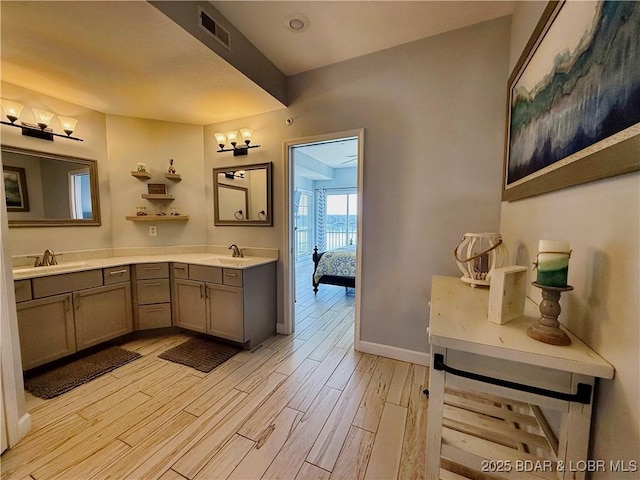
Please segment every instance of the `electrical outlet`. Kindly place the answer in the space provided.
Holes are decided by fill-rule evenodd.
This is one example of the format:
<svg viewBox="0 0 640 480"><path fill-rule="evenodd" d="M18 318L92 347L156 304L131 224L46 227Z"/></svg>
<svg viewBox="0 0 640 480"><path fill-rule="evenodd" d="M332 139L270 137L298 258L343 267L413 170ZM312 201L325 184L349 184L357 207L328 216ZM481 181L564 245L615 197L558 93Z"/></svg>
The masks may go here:
<svg viewBox="0 0 640 480"><path fill-rule="evenodd" d="M156 235L157 237L157 227L155 226L149 226L149 236L155 237Z"/></svg>

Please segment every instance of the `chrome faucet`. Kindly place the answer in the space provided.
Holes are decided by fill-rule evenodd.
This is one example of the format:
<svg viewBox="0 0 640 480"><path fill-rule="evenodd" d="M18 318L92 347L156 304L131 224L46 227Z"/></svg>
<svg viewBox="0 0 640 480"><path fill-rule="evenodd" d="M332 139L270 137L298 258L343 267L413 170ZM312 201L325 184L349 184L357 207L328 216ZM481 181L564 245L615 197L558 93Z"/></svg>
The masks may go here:
<svg viewBox="0 0 640 480"><path fill-rule="evenodd" d="M236 244L231 244L228 248L232 250L232 257L243 257L243 254Z"/></svg>
<svg viewBox="0 0 640 480"><path fill-rule="evenodd" d="M43 257L41 263L42 266L57 265L56 254L50 249L46 249L44 252Z"/></svg>

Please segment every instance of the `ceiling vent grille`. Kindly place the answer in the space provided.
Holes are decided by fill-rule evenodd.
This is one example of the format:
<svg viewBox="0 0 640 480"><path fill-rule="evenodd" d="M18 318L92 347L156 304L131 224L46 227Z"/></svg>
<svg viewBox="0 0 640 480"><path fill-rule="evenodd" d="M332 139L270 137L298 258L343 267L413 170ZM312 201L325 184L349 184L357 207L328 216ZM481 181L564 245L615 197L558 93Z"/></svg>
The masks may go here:
<svg viewBox="0 0 640 480"><path fill-rule="evenodd" d="M217 22L201 9L199 9L199 24L205 31L211 35L226 48L230 51L230 33Z"/></svg>

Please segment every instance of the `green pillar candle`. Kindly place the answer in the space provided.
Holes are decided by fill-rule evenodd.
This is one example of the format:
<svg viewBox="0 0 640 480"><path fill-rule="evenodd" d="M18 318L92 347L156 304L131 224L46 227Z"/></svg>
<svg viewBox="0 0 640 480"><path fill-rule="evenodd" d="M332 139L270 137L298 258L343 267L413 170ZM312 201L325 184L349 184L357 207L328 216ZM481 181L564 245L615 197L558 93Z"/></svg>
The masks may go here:
<svg viewBox="0 0 640 480"><path fill-rule="evenodd" d="M549 240L540 240L537 261L537 277L536 284L552 287L566 287L568 276L568 265L570 254L570 247L569 243L565 241Z"/></svg>

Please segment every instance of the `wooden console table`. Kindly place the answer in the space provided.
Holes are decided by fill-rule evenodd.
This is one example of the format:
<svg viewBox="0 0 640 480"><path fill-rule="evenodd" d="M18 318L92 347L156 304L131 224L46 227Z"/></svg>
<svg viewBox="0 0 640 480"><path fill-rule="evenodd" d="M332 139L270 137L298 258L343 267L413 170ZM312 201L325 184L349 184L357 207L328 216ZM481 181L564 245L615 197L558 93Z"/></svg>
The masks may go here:
<svg viewBox="0 0 640 480"><path fill-rule="evenodd" d="M580 479L589 471L587 456L595 378L612 379L614 368L569 331L571 346L558 346L542 343L527 336L527 328L539 318L540 314L535 302L527 301L525 316L502 325L487 321L489 289L472 288L455 277L433 277L429 334L431 353L426 465L428 479L439 479L441 457L487 475L513 479L542 478ZM443 412L445 408L445 387L513 400L540 413L539 407L561 411L560 435L555 444L551 442L551 458L537 457L534 449L508 449L487 439L468 441L457 431L443 426Z"/></svg>

